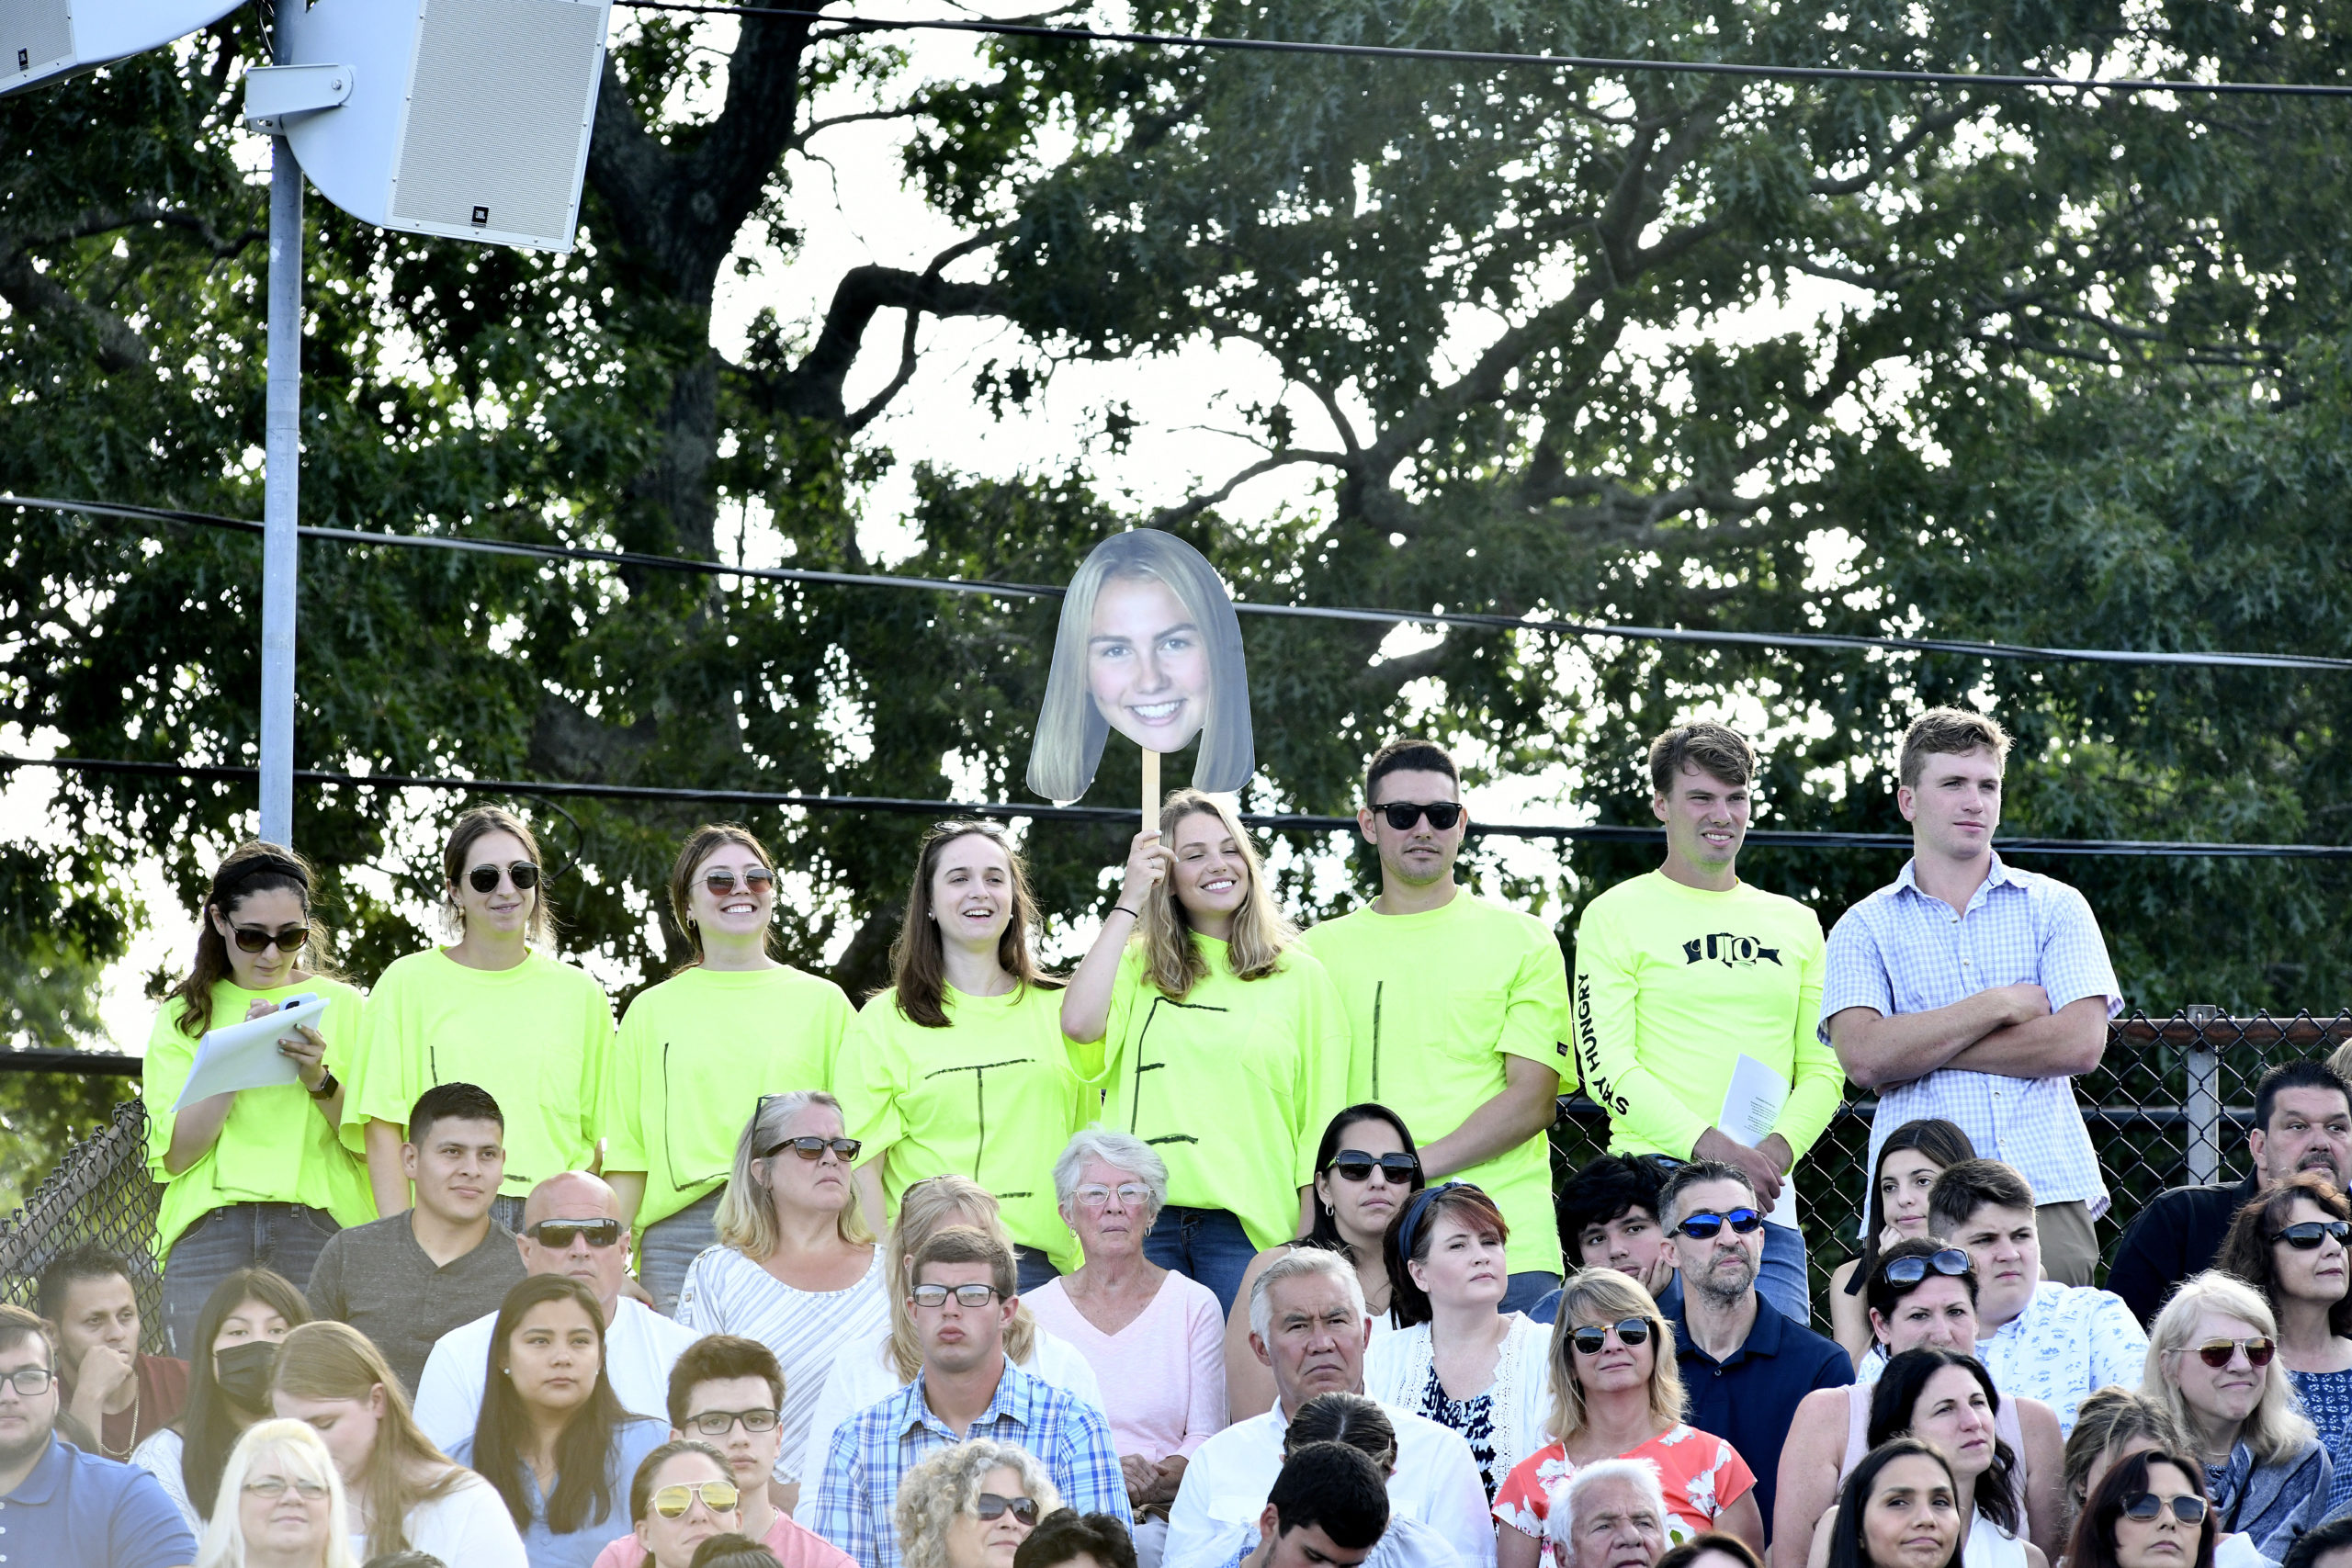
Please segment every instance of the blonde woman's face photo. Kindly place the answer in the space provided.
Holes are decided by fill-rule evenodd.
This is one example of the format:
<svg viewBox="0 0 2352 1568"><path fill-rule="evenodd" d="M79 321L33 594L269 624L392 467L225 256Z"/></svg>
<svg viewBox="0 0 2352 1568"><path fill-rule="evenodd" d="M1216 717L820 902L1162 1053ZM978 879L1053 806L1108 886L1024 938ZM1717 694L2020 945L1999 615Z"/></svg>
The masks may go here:
<svg viewBox="0 0 2352 1568"><path fill-rule="evenodd" d="M1107 725L1148 750L1164 753L1182 750L1199 733L1207 718L1212 676L1206 635L1167 583L1151 577L1114 577L1103 582L1095 599L1085 654L1089 691Z"/></svg>

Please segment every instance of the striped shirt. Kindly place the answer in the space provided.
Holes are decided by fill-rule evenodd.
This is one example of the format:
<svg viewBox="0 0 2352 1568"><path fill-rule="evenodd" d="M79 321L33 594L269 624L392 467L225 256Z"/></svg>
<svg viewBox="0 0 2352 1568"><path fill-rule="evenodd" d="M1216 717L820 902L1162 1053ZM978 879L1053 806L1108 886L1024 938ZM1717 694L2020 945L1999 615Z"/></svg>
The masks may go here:
<svg viewBox="0 0 2352 1568"><path fill-rule="evenodd" d="M1914 861L1906 863L1896 881L1850 907L1830 933L1820 1025L1825 1039L1836 1012L1863 1007L1887 1017L1943 1009L1985 989L2030 982L2043 987L2053 1012L2078 999L2103 995L2111 1018L2123 1004L2096 919L2080 892L2046 875L2010 868L1994 852L1988 874L1961 914L1917 886ZM2082 1201L2095 1218L2109 1207L2109 1197L2068 1076L2022 1078L1947 1068L1880 1092L1864 1172L1876 1171L1879 1148L1890 1131L1924 1117L1948 1119L1966 1131L1979 1156L2007 1163L2026 1178L2039 1204Z"/></svg>
<svg viewBox="0 0 2352 1568"><path fill-rule="evenodd" d="M955 1432L927 1405L925 1373L888 1398L862 1411L837 1431L823 1472L813 1528L865 1568L902 1568L903 1559L893 1519L902 1478L923 1458L968 1440L987 1438L1022 1448L1044 1464L1067 1508L1127 1518L1130 1513L1123 1473L1104 1416L1092 1408L1006 1363L991 1402L967 1433Z"/></svg>

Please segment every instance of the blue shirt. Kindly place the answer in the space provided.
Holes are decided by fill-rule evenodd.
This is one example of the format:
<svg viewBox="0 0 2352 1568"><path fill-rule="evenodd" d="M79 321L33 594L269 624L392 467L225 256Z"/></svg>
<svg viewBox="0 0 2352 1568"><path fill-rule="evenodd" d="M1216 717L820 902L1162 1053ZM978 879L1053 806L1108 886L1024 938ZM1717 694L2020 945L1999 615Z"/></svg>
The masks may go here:
<svg viewBox="0 0 2352 1568"><path fill-rule="evenodd" d="M836 1429L822 1476L813 1523L816 1532L866 1568L903 1568L893 1515L904 1475L929 1454L974 1439L986 1438L1022 1448L1046 1466L1066 1508L1127 1518L1130 1513L1123 1472L1104 1417L1091 1406L1026 1373L1007 1360L992 1401L967 1433L955 1432L928 1407L924 1372L903 1389L860 1412Z"/></svg>
<svg viewBox="0 0 2352 1568"><path fill-rule="evenodd" d="M611 1503L605 1515L586 1521L579 1529L560 1535L549 1529L546 1519L546 1505L529 1464L521 1466L523 1482L531 1510L531 1523L519 1530L530 1568L591 1568L605 1545L631 1530L629 1487L644 1456L669 1439L667 1421L630 1415L616 1429L606 1461ZM446 1451L456 1463L472 1469L473 1437L470 1433Z"/></svg>
<svg viewBox="0 0 2352 1568"><path fill-rule="evenodd" d="M1798 1404L1815 1389L1849 1385L1855 1378L1849 1355L1835 1342L1790 1320L1759 1293L1756 1295L1757 1315L1746 1342L1719 1363L1690 1338L1680 1303L1669 1314L1685 1394L1685 1422L1693 1428L1725 1439L1747 1463L1756 1479L1754 1495L1770 1537L1780 1460Z"/></svg>
<svg viewBox="0 0 2352 1568"><path fill-rule="evenodd" d="M0 1564L28 1568L186 1568L196 1561L196 1538L158 1481L146 1471L87 1453L55 1437L26 1479L0 1502Z"/></svg>

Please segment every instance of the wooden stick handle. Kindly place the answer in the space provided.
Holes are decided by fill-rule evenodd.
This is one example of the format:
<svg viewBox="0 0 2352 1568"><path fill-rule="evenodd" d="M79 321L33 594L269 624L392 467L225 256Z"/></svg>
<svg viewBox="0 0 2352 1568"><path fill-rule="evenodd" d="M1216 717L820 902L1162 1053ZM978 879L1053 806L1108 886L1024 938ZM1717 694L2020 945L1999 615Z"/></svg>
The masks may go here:
<svg viewBox="0 0 2352 1568"><path fill-rule="evenodd" d="M1160 753L1145 747L1142 751L1142 829L1147 831L1157 825L1160 806Z"/></svg>

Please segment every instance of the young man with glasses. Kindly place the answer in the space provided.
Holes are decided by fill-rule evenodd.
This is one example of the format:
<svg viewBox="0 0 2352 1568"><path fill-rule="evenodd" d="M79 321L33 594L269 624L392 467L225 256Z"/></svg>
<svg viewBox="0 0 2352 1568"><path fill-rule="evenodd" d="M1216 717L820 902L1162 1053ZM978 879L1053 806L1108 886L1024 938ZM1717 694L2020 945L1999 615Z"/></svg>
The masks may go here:
<svg viewBox="0 0 2352 1568"><path fill-rule="evenodd" d="M54 1349L42 1321L19 1307L0 1304L0 1560L48 1568L186 1568L197 1559L197 1541L159 1482L145 1471L87 1454L55 1434L61 1401Z"/></svg>
<svg viewBox="0 0 2352 1568"><path fill-rule="evenodd" d="M541 1181L526 1198L517 1249L525 1276L560 1274L581 1280L596 1294L605 1320L605 1372L623 1407L636 1414L662 1409L673 1365L697 1338L693 1330L661 1315L624 1291L631 1239L617 1194L601 1179L583 1172L566 1172ZM443 1449L474 1432L485 1390L487 1360L497 1315L495 1308L444 1335L432 1348L417 1385L413 1415L427 1437Z"/></svg>
<svg viewBox="0 0 2352 1568"><path fill-rule="evenodd" d="M414 1207L368 1224L345 1229L328 1240L308 1282L307 1295L316 1316L350 1324L371 1339L413 1396L435 1345L444 1335L486 1312L494 1314L509 1290L526 1275L511 1233L491 1215L505 1167L503 1112L488 1092L471 1084L444 1084L426 1090L407 1112L408 1137L401 1148L403 1178L415 1190Z"/></svg>
<svg viewBox="0 0 2352 1568"><path fill-rule="evenodd" d="M1681 724L1657 738L1648 753L1654 814L1667 830L1661 868L1610 887L1587 906L1577 930L1573 994L1575 1054L1588 1092L1610 1115L1611 1150L1733 1165L1747 1174L1766 1213L1758 1289L1792 1323L1812 1321L1804 1242L1792 1201L1781 1204L1788 1174L1825 1128L1838 1104L1844 1083L1834 1054L1817 1034L1825 946L1818 918L1802 903L1742 883L1736 867L1750 818L1756 754L1743 737L1717 723Z"/></svg>
<svg viewBox="0 0 2352 1568"><path fill-rule="evenodd" d="M922 1350L922 1365L910 1384L854 1416L835 1431L811 1518L817 1533L865 1568L901 1568L903 1561L893 1520L899 1492L907 1473L931 1453L980 1438L1020 1447L1046 1466L1066 1507L1129 1518L1124 1474L1104 1417L1092 1407L1021 1371L1005 1357L1002 1338L1017 1307L1014 1260L1010 1250L985 1232L951 1225L932 1237L910 1262L907 1303Z"/></svg>
<svg viewBox="0 0 2352 1568"><path fill-rule="evenodd" d="M1408 738L1384 745L1366 766L1365 804L1356 814L1361 834L1377 851L1382 891L1369 906L1313 928L1306 942L1340 993L1351 1032L1349 1099L1392 1106L1407 1119L1430 1183L1460 1178L1492 1196L1510 1227L1505 1313L1531 1306L1559 1282L1562 1262L1545 1134L1556 1115L1560 1064L1566 1055L1566 973L1557 934L1541 920L1473 895L1453 878L1468 824L1455 762L1434 742Z"/></svg>

